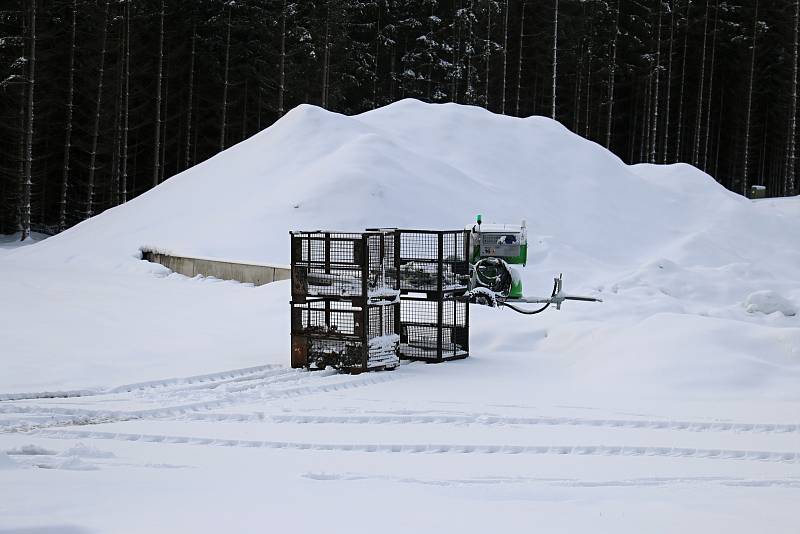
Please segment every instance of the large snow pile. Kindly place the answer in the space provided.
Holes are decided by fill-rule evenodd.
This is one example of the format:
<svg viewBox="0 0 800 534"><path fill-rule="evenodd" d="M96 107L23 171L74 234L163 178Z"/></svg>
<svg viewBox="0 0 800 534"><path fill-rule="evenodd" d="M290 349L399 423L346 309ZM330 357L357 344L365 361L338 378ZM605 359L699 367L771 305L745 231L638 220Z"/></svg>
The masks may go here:
<svg viewBox="0 0 800 534"><path fill-rule="evenodd" d="M487 220L507 223L527 219L532 243L524 276L527 293L546 293L551 276L564 271L567 290L600 294L606 301L603 305L571 304L566 311L534 320L484 309L475 315L473 353L479 357L509 351L524 354L553 354L553 363L575 387L619 390L619 381L636 390L741 395L742 389L755 388L769 396L798 398L796 382L800 365L800 332L796 316L747 313L742 304L759 291L770 291L786 310L800 304L800 248L794 229L800 227L799 199L753 202L725 190L707 175L688 165L628 167L610 152L544 117L511 118L460 105L429 105L407 100L351 118L306 105L294 109L275 125L131 201L41 243L5 254L0 265L4 305L0 311L5 372L0 377L0 392L91 387L262 363L287 363L287 285L277 284L256 289L232 283L185 280L149 263L138 261L142 245L194 255L287 263L289 229L359 229L378 226L459 228L481 212ZM539 328L548 335L531 334Z"/></svg>
<svg viewBox="0 0 800 534"><path fill-rule="evenodd" d="M294 532L527 532L532 528L548 532L797 532L800 408L800 198L749 201L720 187L712 178L687 165L629 167L599 145L582 139L548 118L505 118L477 108L404 101L351 118L302 105L270 128L127 203L33 246L0 248L0 530L123 532L259 532L266 524ZM552 277L563 271L566 291L601 296L603 304L567 302L563 309L531 317L472 305L470 359L437 366L409 363L392 372L350 376L285 369L289 362L289 286L285 281L256 288L232 282L187 278L140 260L140 246L185 254L286 264L290 229L360 229L377 226L460 228L480 212L488 222L529 222L529 263L522 273L526 294L548 293Z"/></svg>

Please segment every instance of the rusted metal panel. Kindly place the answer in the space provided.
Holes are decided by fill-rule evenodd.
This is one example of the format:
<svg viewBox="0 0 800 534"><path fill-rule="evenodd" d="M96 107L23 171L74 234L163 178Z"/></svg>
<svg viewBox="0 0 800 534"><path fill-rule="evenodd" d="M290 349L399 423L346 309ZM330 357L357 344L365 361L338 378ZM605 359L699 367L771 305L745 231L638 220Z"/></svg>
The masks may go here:
<svg viewBox="0 0 800 534"><path fill-rule="evenodd" d="M297 335L292 335L291 360L291 368L305 368L308 364L308 342L305 336Z"/></svg>

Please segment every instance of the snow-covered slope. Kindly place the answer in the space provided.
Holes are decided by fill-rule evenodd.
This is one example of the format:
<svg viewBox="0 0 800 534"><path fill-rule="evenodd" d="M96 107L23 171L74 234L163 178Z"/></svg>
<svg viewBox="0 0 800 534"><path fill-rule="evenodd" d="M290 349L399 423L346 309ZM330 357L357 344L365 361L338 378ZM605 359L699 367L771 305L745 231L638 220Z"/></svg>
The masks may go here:
<svg viewBox="0 0 800 534"><path fill-rule="evenodd" d="M0 377L0 391L73 387L125 380L135 353L136 379L158 378L148 373L213 370L235 364L259 363L263 357L284 364L286 331L265 326L285 323L278 307L288 298L283 285L258 289L157 280L164 270L137 260L141 245L189 254L288 263L288 230L316 228L359 229L369 226L459 228L479 214L499 222L527 219L531 234L531 262L524 274L527 292L546 292L550 276L564 271L568 290L600 293L608 302L601 306L576 304L544 321L559 332L527 344L525 333L543 322L491 310L475 322L475 335L487 344L473 344L476 356L519 335L518 351L555 350L566 362L575 357L576 372L592 382L600 366L613 376L623 361L628 373L643 366L640 384L705 383L702 377L723 366L737 387L743 383L793 395L794 388L774 390L772 380L796 375L800 352L797 317L759 313L745 303L752 292L770 290L796 308L800 303L800 247L793 229L800 223L799 200L751 202L720 187L712 178L688 165L629 167L599 145L576 136L556 122L542 117L519 119L495 115L479 108L405 101L350 118L303 104L275 125L126 204L106 212L40 244L7 254L2 264L5 296L28 305L3 307L1 321L9 357L19 370ZM512 333L482 334L482 326L501 320ZM274 301L275 316L263 317L265 301ZM208 338L205 352L196 345L197 338ZM81 374L84 361L97 367ZM590 351L590 361L577 364Z"/></svg>
<svg viewBox="0 0 800 534"><path fill-rule="evenodd" d="M738 240L741 252L752 248L752 237L763 232L779 234L779 221L762 218L750 202L720 187L708 176L686 165L629 167L599 145L576 136L554 121L541 117L519 119L495 115L480 108L445 104L436 106L408 100L354 117L345 117L306 104L295 109L270 128L183 173L125 205L108 211L28 253L58 261L67 256L96 265L135 254L141 245L153 245L198 254L287 262L286 228L356 228L379 225L460 227L478 213L505 220L529 219L532 229L559 247L601 261L624 265L659 253L678 240L697 242L698 235L723 225L730 237ZM730 254L717 259L716 251L702 251L704 261L730 261ZM767 248L753 250L753 257Z"/></svg>
<svg viewBox="0 0 800 534"><path fill-rule="evenodd" d="M800 197L751 201L722 189L712 178L688 165L625 165L611 153L546 118L515 119L459 105L430 105L408 100L350 118L307 105L296 108L273 126L127 203L35 245L1 251L0 261L0 410L0 531L3 526L108 531L261 531L266 523L293 531L438 532L530 531L532 525L551 532L751 532L767 526L771 532L795 533L800 430ZM460 228L480 213L490 222L529 221L529 263L523 273L526 293L547 293L553 276L563 271L568 292L598 294L603 304L576 303L533 317L473 305L469 359L438 366L407 364L396 371L351 377L289 370L289 287L285 281L260 287L180 276L138 259L143 245L185 254L286 264L289 229L353 229L377 226ZM75 397L47 399L47 391Z"/></svg>

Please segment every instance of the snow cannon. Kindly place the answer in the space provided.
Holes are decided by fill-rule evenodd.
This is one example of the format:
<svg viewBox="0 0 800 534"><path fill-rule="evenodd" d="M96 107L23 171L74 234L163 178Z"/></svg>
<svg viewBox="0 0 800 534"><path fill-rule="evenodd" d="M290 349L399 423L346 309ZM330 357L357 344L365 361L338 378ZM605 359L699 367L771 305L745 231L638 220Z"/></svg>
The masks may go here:
<svg viewBox="0 0 800 534"><path fill-rule="evenodd" d="M564 300L592 302L602 302L602 300L594 297L564 294L562 275L554 279L554 285L550 297L527 296L523 294L522 282L518 272L512 265L520 265L524 267L527 263L527 227L524 219L519 225L507 224L483 224L482 215L478 215L474 224L466 228L469 234L470 266L470 279L469 290L461 298L468 302L492 307L505 306L519 313L528 314L541 313L553 303L559 311ZM526 304L544 304L537 309L525 309L517 304Z"/></svg>
<svg viewBox="0 0 800 534"><path fill-rule="evenodd" d="M475 288L480 287L488 288L497 294L502 294L505 298L522 298L522 282L513 269L508 265L527 265L527 237L526 224L524 219L520 225L498 224L482 224L482 216L478 214L476 223L471 227L466 227L469 232L472 273L471 287Z"/></svg>

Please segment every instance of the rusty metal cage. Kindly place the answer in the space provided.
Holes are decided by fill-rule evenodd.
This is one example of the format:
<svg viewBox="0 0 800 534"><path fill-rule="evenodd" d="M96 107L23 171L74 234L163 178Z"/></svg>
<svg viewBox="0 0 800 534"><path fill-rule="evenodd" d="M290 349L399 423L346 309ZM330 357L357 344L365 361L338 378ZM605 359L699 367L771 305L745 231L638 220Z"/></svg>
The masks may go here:
<svg viewBox="0 0 800 534"><path fill-rule="evenodd" d="M469 310L468 303L450 299L432 299L403 296L400 303L400 357L403 359L433 363L466 358L469 353Z"/></svg>
<svg viewBox="0 0 800 534"><path fill-rule="evenodd" d="M323 369L328 366L349 372L360 372L370 370L395 368L399 363L399 341L397 317L400 313L399 302L357 306L350 301L319 298L311 298L302 303L292 303L291 322L292 346L292 367L298 368Z"/></svg>

